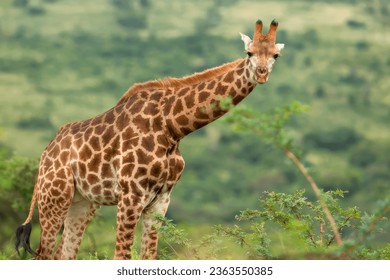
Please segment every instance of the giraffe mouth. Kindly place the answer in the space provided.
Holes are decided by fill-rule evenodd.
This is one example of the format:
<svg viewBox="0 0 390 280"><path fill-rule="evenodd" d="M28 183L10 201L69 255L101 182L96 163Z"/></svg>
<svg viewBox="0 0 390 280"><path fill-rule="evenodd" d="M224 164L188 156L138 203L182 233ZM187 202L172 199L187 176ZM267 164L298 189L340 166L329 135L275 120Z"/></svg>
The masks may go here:
<svg viewBox="0 0 390 280"><path fill-rule="evenodd" d="M260 84L262 84L266 83L268 79L268 75L261 75L257 78L257 82Z"/></svg>

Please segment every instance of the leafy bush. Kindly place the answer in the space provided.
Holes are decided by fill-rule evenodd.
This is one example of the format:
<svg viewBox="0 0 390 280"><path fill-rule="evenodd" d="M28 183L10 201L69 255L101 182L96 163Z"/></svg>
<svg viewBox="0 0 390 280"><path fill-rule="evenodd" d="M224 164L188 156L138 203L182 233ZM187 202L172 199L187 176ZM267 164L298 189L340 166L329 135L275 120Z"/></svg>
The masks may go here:
<svg viewBox="0 0 390 280"><path fill-rule="evenodd" d="M49 118L50 117L46 115L44 116L35 116L30 118L26 118L22 119L17 122L17 126L22 129L34 129L32 130L39 129L54 129L55 127Z"/></svg>
<svg viewBox="0 0 390 280"><path fill-rule="evenodd" d="M30 8L29 6L27 10L30 15L35 16L40 16L46 13L46 9L44 7L40 6L31 6Z"/></svg>
<svg viewBox="0 0 390 280"><path fill-rule="evenodd" d="M377 158L377 154L371 149L370 150L369 146L365 143L361 145L359 144L354 147L351 153L351 155L349 159L350 163L356 166L362 167L366 167L371 164L375 163L375 162Z"/></svg>
<svg viewBox="0 0 390 280"><path fill-rule="evenodd" d="M29 0L14 0L13 2L13 6L23 8L27 6L28 6L29 2Z"/></svg>
<svg viewBox="0 0 390 280"><path fill-rule="evenodd" d="M337 128L318 130L314 132L311 132L305 135L304 140L305 144L315 148L328 149L326 150L338 151L342 150L347 149L351 146L357 143L361 138L357 132L353 129L348 127L337 127Z"/></svg>
<svg viewBox="0 0 390 280"><path fill-rule="evenodd" d="M25 217L30 204L32 193L37 172L38 165L36 160L27 159L18 157L4 158L4 153L3 155L0 150L0 219L2 226L0 226L0 245L6 240L9 240L9 238L18 224L22 222Z"/></svg>
<svg viewBox="0 0 390 280"><path fill-rule="evenodd" d="M363 28L367 25L363 22L357 20L351 19L349 20L347 20L347 26L349 26L351 28L358 29Z"/></svg>
<svg viewBox="0 0 390 280"><path fill-rule="evenodd" d="M118 17L117 21L121 26L130 28L139 29L145 28L147 25L146 21L144 20L146 19L141 16L135 16L129 17L128 15L125 15Z"/></svg>
<svg viewBox="0 0 390 280"><path fill-rule="evenodd" d="M344 197L345 192L340 190L324 192L322 197L327 203L331 212L336 219L336 223L342 235L343 243L340 247L335 244L335 236L326 218L319 201L310 201L305 195L305 190L298 190L291 194L271 192L265 192L259 200L259 209L246 209L236 216L237 224L230 226L215 225L212 233L202 237L198 243L194 243L186 234L184 230L179 229L169 220L161 216L157 217L161 224L158 228L163 246L159 254L165 259L189 258L198 259L206 258L219 259L225 259L233 257L223 244L228 243L222 237L227 237L239 246L242 253L241 258L256 259L390 259L390 244L379 245L374 242L377 235L384 233L384 229L389 226L387 217L390 212L390 196L378 202L376 210L370 214L364 213L356 207L343 208L340 204L340 199Z"/></svg>

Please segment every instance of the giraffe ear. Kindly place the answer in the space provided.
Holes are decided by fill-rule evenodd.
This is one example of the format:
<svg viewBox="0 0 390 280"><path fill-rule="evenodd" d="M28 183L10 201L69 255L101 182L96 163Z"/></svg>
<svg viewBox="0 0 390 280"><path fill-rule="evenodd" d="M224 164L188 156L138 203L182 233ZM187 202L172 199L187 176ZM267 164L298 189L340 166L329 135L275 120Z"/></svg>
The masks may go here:
<svg viewBox="0 0 390 280"><path fill-rule="evenodd" d="M285 44L279 43L278 43L275 45L278 50L281 51L283 49L284 49Z"/></svg>
<svg viewBox="0 0 390 280"><path fill-rule="evenodd" d="M245 50L247 51L249 47L249 45L252 41L252 39L248 36L244 34L240 33L239 33L241 36L242 41L243 41L245 46Z"/></svg>

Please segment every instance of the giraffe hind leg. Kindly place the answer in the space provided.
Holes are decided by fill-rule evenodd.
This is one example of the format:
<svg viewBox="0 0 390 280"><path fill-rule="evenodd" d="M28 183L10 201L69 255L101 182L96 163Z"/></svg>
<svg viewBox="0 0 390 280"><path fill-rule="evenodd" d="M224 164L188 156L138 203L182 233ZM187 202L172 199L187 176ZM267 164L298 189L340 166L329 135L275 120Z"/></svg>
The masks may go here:
<svg viewBox="0 0 390 280"><path fill-rule="evenodd" d="M88 223L93 216L96 210L96 206L89 201L83 198L76 192L74 200L65 219L64 224L64 229L60 243L58 247L55 255L55 259L75 259L78 252L81 241L85 230Z"/></svg>
<svg viewBox="0 0 390 280"><path fill-rule="evenodd" d="M40 187L41 189L38 198L39 217L41 226L40 239L40 243L38 247L36 259L52 259L54 250L56 243L58 234L63 224L73 200L74 190L74 185L73 176L70 167L64 167L57 170L56 175L53 180L47 181L43 181Z"/></svg>

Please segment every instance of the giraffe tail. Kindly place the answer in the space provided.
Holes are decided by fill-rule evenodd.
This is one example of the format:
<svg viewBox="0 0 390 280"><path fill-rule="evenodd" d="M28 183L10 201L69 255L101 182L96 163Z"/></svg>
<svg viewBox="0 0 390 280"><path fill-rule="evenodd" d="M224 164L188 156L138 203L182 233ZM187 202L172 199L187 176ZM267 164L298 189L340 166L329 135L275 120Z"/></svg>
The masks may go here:
<svg viewBox="0 0 390 280"><path fill-rule="evenodd" d="M20 256L19 246L21 245L24 249L27 253L28 252L34 256L37 256L37 253L31 249L30 242L30 237L32 229L31 221L33 216L35 206L36 202L36 188L35 186L31 202L29 213L27 218L25 222L17 228L15 233L16 237L15 248L19 256Z"/></svg>

